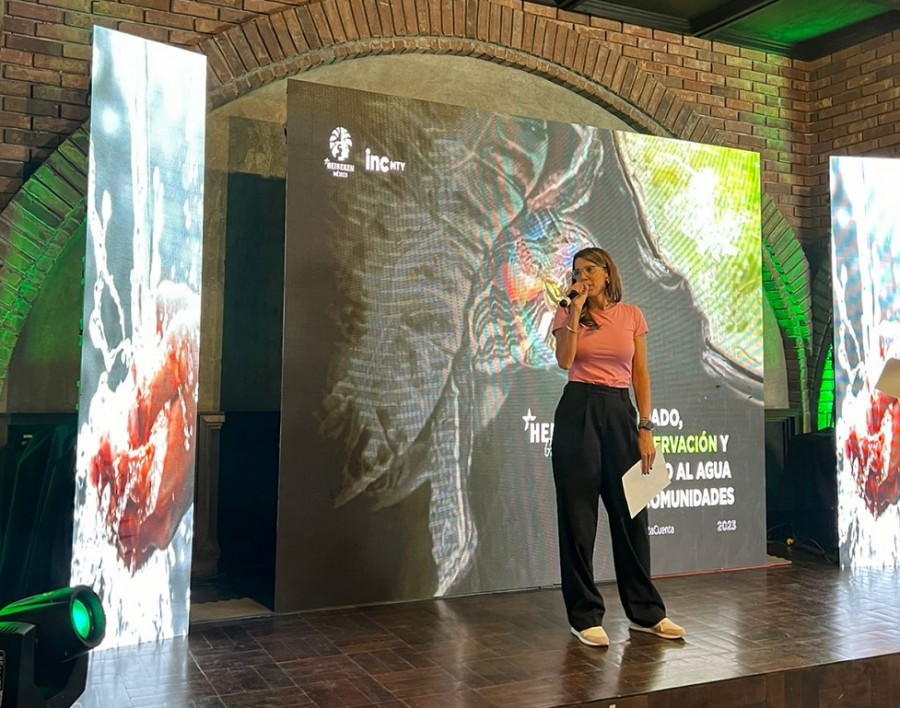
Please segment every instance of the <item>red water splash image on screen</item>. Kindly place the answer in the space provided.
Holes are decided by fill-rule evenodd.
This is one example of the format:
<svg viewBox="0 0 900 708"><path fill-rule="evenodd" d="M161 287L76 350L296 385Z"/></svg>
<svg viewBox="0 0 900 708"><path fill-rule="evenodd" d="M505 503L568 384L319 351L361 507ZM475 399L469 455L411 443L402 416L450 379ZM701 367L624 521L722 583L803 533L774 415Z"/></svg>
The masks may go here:
<svg viewBox="0 0 900 708"><path fill-rule="evenodd" d="M125 427L125 435L113 436L124 443L115 444L109 435L103 435L90 462L89 482L97 488L104 520L122 563L133 573L143 565L154 551L168 547L192 498L191 470L194 450L189 443L196 415L197 383L196 373L199 348L197 323L186 306L192 294L181 295L170 283L167 293L158 295L155 330L143 356L136 356L128 375L116 391L119 401L124 389L127 402L120 411L119 424Z"/></svg>
<svg viewBox="0 0 900 708"><path fill-rule="evenodd" d="M870 390L861 395L868 395L868 406L864 419L851 425L848 436L844 443L844 455L850 465L866 507L876 518L900 500L900 400L876 390Z"/></svg>

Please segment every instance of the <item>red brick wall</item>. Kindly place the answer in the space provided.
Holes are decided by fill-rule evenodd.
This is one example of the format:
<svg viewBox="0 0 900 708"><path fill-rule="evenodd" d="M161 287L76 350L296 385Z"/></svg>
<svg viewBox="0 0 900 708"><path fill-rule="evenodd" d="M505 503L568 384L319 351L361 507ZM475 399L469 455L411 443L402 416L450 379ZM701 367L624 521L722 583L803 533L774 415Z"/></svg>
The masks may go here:
<svg viewBox="0 0 900 708"><path fill-rule="evenodd" d="M593 19L592 25L604 30L607 42L618 46L624 56L633 58L641 68L677 92L720 131L724 145L760 152L765 190L795 230L805 229L804 206L806 182L803 168L812 138L810 134L811 105L809 99L809 64L762 52L641 27Z"/></svg>
<svg viewBox="0 0 900 708"><path fill-rule="evenodd" d="M810 68L810 101L813 111L811 126L816 137L806 167L806 174L810 180L810 202L802 215L813 231L827 233L829 226L828 183L828 159L830 155L873 155L891 157L900 155L900 31L872 40L837 53L825 60L817 60Z"/></svg>

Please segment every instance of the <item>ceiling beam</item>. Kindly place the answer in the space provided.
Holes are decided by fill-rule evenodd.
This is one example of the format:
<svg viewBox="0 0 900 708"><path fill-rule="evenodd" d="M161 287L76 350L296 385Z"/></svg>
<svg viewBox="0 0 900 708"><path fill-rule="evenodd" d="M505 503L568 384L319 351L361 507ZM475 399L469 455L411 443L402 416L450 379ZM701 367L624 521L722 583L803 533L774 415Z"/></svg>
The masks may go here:
<svg viewBox="0 0 900 708"><path fill-rule="evenodd" d="M573 10L603 18L657 29L685 35L692 34L690 22L683 17L622 6L618 4L601 0L557 0L557 5L567 10Z"/></svg>
<svg viewBox="0 0 900 708"><path fill-rule="evenodd" d="M691 23L691 33L696 36L701 37L726 28L735 22L768 6L774 4L780 0L732 0L723 5L696 18Z"/></svg>
<svg viewBox="0 0 900 708"><path fill-rule="evenodd" d="M685 16L634 8L606 0L532 0L540 3L607 19L689 36L693 36L806 60L812 60L875 37L900 29L900 11L887 11L877 16L799 43L787 43L755 34L748 34L740 29L739 21L783 0L728 0L719 7L692 19ZM900 0L865 0L884 7L900 9Z"/></svg>
<svg viewBox="0 0 900 708"><path fill-rule="evenodd" d="M850 26L814 38L794 45L791 50L791 55L801 60L812 60L861 43L892 32L900 28L900 12L891 11L862 21Z"/></svg>

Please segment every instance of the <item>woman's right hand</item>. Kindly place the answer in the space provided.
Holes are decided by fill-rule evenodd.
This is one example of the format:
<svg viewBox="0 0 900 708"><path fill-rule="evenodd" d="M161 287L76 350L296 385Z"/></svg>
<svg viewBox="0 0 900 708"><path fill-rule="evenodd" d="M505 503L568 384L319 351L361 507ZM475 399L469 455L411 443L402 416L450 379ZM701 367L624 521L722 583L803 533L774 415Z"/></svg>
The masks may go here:
<svg viewBox="0 0 900 708"><path fill-rule="evenodd" d="M582 282L576 282L571 287L570 292L574 292L577 294L570 300L570 308L574 306L579 311L582 309L587 298L588 288L586 284Z"/></svg>

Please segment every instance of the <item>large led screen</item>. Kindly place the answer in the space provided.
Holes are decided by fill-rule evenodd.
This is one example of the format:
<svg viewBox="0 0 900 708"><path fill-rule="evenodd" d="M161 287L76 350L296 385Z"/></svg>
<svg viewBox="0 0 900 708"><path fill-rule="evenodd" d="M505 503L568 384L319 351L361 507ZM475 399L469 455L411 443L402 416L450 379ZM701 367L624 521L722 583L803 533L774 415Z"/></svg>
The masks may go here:
<svg viewBox="0 0 900 708"><path fill-rule="evenodd" d="M621 269L626 301L639 305L646 315L658 447L671 463L672 484L651 504L650 523L656 575L758 565L765 560L761 258L758 156L751 153L292 81L289 90L284 358L276 600L278 610L551 585L559 581L554 494L549 455L554 410L567 377L555 362L550 325L576 249L595 244L607 248ZM613 572L605 520L601 519L595 566L598 579L611 579Z"/></svg>
<svg viewBox="0 0 900 708"><path fill-rule="evenodd" d="M184 634L188 628L198 376L205 122L205 58L197 54L99 28L95 28L92 68L92 104L87 205L87 242L72 582L92 586L101 594L108 619L107 641L122 644Z"/></svg>
<svg viewBox="0 0 900 708"><path fill-rule="evenodd" d="M900 404L896 396L896 374L887 392L877 386L888 361L900 358L900 301L897 296L900 277L900 207L895 186L900 183L900 161L869 158L832 157L830 162L831 182L834 320L835 432L837 453L838 535L842 566L897 568L900 563Z"/></svg>

